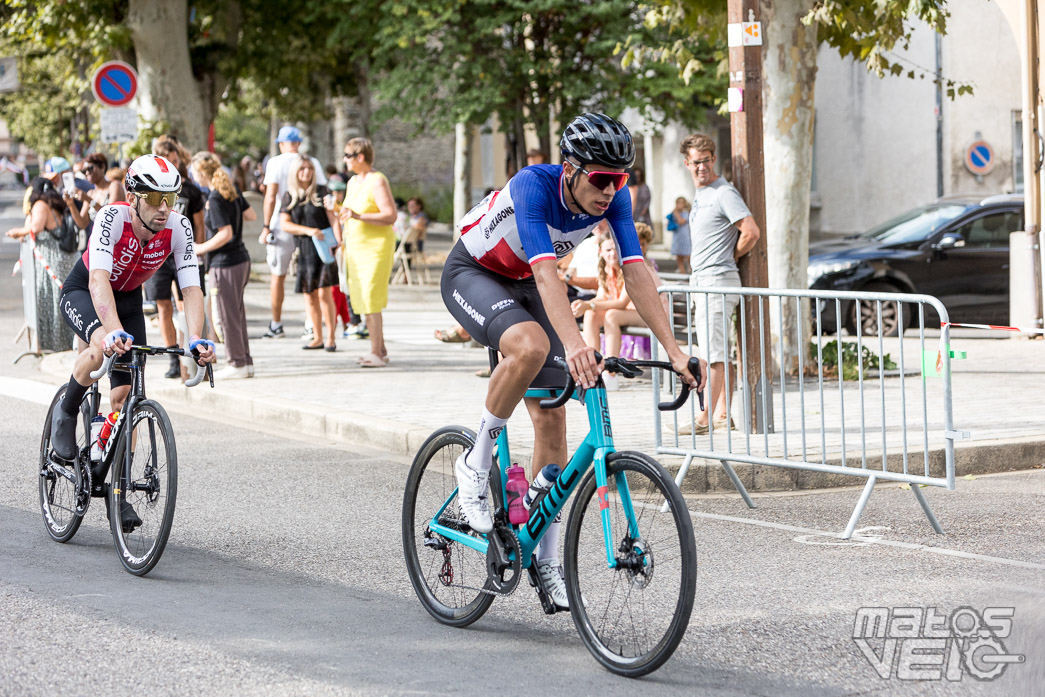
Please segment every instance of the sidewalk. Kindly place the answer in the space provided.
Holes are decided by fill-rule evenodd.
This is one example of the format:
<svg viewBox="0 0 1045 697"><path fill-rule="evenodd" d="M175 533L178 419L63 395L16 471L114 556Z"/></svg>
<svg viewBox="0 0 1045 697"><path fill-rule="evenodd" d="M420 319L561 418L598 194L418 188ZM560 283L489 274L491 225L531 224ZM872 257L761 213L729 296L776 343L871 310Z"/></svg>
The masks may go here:
<svg viewBox="0 0 1045 697"><path fill-rule="evenodd" d="M195 413L225 415L271 430L363 445L411 457L433 430L452 423L475 429L482 409L488 381L473 374L488 365L487 350L435 341L432 330L451 326L454 322L443 306L437 286L393 286L383 320L391 363L384 369L359 368L355 359L369 352L369 342L339 339L337 352L302 352L303 297L293 293L293 278L289 278L284 314L287 338L261 340L269 314L267 268L257 262L245 293L256 377L189 389L163 377L167 361L153 361L147 370L149 395L174 410L189 408ZM968 352L968 360L953 362L954 425L957 430L970 431L972 438L957 444L957 475L1038 467L1045 463L1045 410L1040 409L1040 396L1045 393L1045 341L1019 341L974 331L955 331L952 348ZM650 378L621 380L621 390L608 395L617 448L648 452L674 471L683 459L654 453L654 410ZM833 481L794 470L740 465L735 468L749 489L766 490L863 483L860 479L838 477ZM683 488L689 491L733 491L718 462L694 462ZM515 460L527 462L533 436L526 410L520 407L509 421ZM569 444L573 448L588 430L585 410L574 401L567 409ZM70 353L48 355L40 369L56 377L68 377L73 357ZM441 258L449 248L449 232L431 234L425 248L432 258ZM819 405L807 403L807 413L819 420ZM670 440L670 415L665 417L665 444ZM155 328L150 326L149 342L159 342ZM689 419L689 405L679 417ZM832 404L827 399L824 410L827 416Z"/></svg>

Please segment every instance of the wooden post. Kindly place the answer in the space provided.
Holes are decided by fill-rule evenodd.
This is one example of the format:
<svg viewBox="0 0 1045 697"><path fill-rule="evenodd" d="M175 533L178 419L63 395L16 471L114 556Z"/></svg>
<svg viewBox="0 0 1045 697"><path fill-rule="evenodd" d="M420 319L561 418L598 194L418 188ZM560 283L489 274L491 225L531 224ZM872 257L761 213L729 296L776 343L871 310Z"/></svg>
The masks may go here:
<svg viewBox="0 0 1045 697"><path fill-rule="evenodd" d="M729 82L731 91L742 90L738 96L735 92L730 97L733 181L752 214L761 234L756 246L737 262L743 287L768 288L767 231L766 224L762 108L762 54L760 45L742 46L743 28L738 32L732 25L760 21L759 0L728 0L728 21L731 26L729 54ZM773 432L772 387L772 344L770 340L769 303L764 301L762 311L763 321L761 345L758 324L758 297L745 300L746 361L742 374L747 392L750 397L746 419L756 433ZM764 347L767 362L763 367L760 346ZM762 418L763 395L766 401L766 420ZM738 326L738 348L741 334ZM743 361L743 353L738 353L738 358Z"/></svg>

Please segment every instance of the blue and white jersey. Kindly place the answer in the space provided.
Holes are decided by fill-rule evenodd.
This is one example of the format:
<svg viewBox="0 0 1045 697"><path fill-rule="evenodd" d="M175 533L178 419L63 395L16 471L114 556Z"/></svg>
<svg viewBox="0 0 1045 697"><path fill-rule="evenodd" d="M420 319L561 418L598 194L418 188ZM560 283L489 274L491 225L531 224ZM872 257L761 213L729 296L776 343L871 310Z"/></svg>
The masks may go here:
<svg viewBox="0 0 1045 697"><path fill-rule="evenodd" d="M555 260L569 254L595 227L604 217L608 221L622 264L641 262L643 258L632 218L630 195L625 187L617 192L605 214L598 216L571 213L563 199L563 169L561 165L533 165L523 169L509 181L501 191L491 193L465 215L458 225L461 232L461 240L472 257L482 266L501 275L517 280L532 276L531 265L543 259Z"/></svg>

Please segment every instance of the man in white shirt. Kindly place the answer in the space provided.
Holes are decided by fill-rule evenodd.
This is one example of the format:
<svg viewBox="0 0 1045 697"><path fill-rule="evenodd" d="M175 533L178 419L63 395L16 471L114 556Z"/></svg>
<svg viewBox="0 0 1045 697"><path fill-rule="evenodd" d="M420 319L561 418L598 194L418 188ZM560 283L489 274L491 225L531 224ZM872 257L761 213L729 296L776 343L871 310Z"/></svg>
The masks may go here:
<svg viewBox="0 0 1045 697"><path fill-rule="evenodd" d="M298 128L284 125L279 131L277 139L280 155L270 158L267 163L264 176L265 196L263 204L264 223L259 241L266 246L266 258L271 272L270 293L272 316L269 327L264 336L270 338L277 338L285 336L281 320L285 279L295 247L294 237L280 228L280 200L287 189L287 180L290 167L298 157L302 137ZM325 185L327 181L321 163L311 156L317 185Z"/></svg>

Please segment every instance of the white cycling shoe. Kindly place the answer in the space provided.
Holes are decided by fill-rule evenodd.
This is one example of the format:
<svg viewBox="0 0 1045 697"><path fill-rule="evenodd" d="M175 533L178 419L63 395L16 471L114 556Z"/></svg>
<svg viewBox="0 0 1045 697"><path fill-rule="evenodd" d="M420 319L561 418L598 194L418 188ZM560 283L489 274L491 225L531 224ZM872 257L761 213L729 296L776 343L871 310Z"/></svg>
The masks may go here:
<svg viewBox="0 0 1045 697"><path fill-rule="evenodd" d="M569 611L569 601L567 595L563 569L559 564L537 562L537 572L544 590L558 610Z"/></svg>
<svg viewBox="0 0 1045 697"><path fill-rule="evenodd" d="M488 502L489 478L489 471L478 472L469 467L465 461L466 452L460 456L455 463L454 470L458 486L458 505L465 520L472 529L479 533L490 533L493 528L493 521Z"/></svg>

